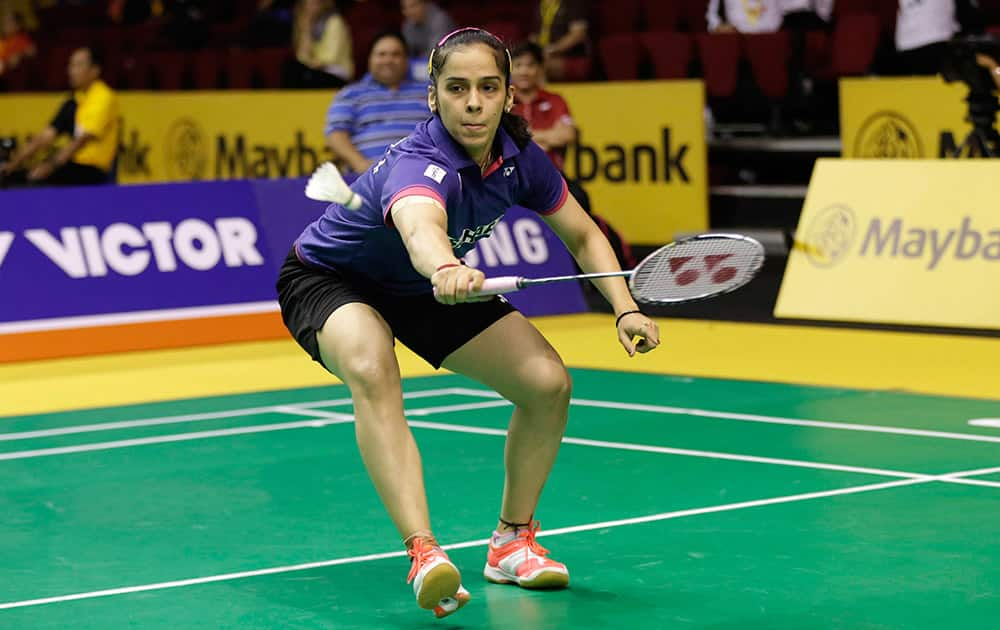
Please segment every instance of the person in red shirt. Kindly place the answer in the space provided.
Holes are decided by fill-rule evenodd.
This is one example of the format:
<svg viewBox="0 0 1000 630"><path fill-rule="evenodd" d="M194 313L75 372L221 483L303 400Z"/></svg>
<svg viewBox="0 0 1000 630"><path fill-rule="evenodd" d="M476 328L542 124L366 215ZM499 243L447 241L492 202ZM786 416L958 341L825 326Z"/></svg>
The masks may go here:
<svg viewBox="0 0 1000 630"><path fill-rule="evenodd" d="M20 16L12 11L7 10L0 15L0 76L7 70L13 70L24 58L34 56L36 52L35 44L24 28Z"/></svg>
<svg viewBox="0 0 1000 630"><path fill-rule="evenodd" d="M566 101L559 95L545 90L541 87L544 76L543 51L537 44L529 42L515 46L511 53L513 64L512 80L515 88L513 112L527 120L534 141L544 149L557 167L562 171L567 145L577 139L577 132Z"/></svg>

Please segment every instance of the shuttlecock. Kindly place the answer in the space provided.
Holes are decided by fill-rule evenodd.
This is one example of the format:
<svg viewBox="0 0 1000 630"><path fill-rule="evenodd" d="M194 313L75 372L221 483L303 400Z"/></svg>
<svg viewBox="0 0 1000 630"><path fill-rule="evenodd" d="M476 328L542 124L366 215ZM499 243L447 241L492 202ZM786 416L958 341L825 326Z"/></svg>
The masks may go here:
<svg viewBox="0 0 1000 630"><path fill-rule="evenodd" d="M309 180L306 187L305 194L308 198L320 201L327 201L340 204L351 210L357 210L361 208L364 202L362 198L351 190L344 180L337 168L331 163L327 162L318 167Z"/></svg>

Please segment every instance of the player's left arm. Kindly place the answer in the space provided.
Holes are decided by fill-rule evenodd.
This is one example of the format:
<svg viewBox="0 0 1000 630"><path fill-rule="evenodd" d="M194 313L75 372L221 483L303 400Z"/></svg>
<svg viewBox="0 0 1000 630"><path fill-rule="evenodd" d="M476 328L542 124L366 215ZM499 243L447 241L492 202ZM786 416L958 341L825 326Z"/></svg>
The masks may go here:
<svg viewBox="0 0 1000 630"><path fill-rule="evenodd" d="M585 273L615 272L621 270L611 245L596 224L571 195L566 195L565 201L559 209L543 218L564 243ZM638 312L638 307L622 277L594 278L593 283L612 306L618 322L619 339L631 357L636 351L647 352L659 345L659 331L655 322ZM634 336L642 337L637 345L631 341Z"/></svg>

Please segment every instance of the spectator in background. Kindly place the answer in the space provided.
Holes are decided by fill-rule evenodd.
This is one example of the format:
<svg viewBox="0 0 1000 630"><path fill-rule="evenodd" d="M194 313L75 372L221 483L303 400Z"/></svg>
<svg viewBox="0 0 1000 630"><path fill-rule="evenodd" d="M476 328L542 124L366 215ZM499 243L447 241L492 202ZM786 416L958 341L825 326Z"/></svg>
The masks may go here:
<svg viewBox="0 0 1000 630"><path fill-rule="evenodd" d="M782 14L782 26L793 31L828 30L832 17L834 5L834 0L780 0L779 4Z"/></svg>
<svg viewBox="0 0 1000 630"><path fill-rule="evenodd" d="M342 87L353 77L354 69L351 35L347 23L331 0L299 0L294 12L292 31L295 59L286 70L286 86L298 88L331 88Z"/></svg>
<svg viewBox="0 0 1000 630"><path fill-rule="evenodd" d="M768 33L778 31L781 27L783 19L782 0L709 0L706 17L708 31L713 33L728 32L753 33Z"/></svg>
<svg viewBox="0 0 1000 630"><path fill-rule="evenodd" d="M336 95L327 113L325 132L328 146L354 173L363 173L378 158L382 156L389 145L411 133L419 122L426 120L430 115L427 100L427 84L410 78L405 39L399 32L385 31L374 38L368 57L368 73L358 82L347 86Z"/></svg>
<svg viewBox="0 0 1000 630"><path fill-rule="evenodd" d="M0 176L17 182L25 180L42 185L91 185L107 183L118 148L119 138L119 114L117 96L100 78L103 61L94 48L84 47L73 52L68 65L69 82L75 93L61 106L51 123L0 168ZM66 134L72 139L49 159L25 173L23 166L36 152L51 146L58 136Z"/></svg>
<svg viewBox="0 0 1000 630"><path fill-rule="evenodd" d="M454 21L445 11L429 0L401 0L400 4L403 17L402 32L406 42L408 55L411 61L411 73L415 79L427 79L427 61L431 51L440 39L455 29Z"/></svg>
<svg viewBox="0 0 1000 630"><path fill-rule="evenodd" d="M12 11L8 10L0 15L0 76L18 66L21 61L36 54L35 44L30 36L23 27L20 16Z"/></svg>
<svg viewBox="0 0 1000 630"><path fill-rule="evenodd" d="M0 0L0 13L10 12L17 16L24 30L34 33L40 28L35 10L41 5L34 0Z"/></svg>
<svg viewBox="0 0 1000 630"><path fill-rule="evenodd" d="M907 75L937 74L941 68L948 41L958 32L959 26L956 16L954 0L900 0L896 23L895 40L897 55L898 73Z"/></svg>
<svg viewBox="0 0 1000 630"><path fill-rule="evenodd" d="M531 39L537 43L543 51L546 74L551 80L563 80L571 77L576 78L570 67L571 61L587 61L592 54L589 38L589 24L586 1L580 0L540 0L536 18L536 29Z"/></svg>
<svg viewBox="0 0 1000 630"><path fill-rule="evenodd" d="M513 65L512 81L515 88L513 113L522 117L527 121L533 140L545 150L555 165L562 171L567 146L576 140L577 132L566 101L559 95L542 89L544 76L542 48L537 44L529 42L515 46L511 52Z"/></svg>

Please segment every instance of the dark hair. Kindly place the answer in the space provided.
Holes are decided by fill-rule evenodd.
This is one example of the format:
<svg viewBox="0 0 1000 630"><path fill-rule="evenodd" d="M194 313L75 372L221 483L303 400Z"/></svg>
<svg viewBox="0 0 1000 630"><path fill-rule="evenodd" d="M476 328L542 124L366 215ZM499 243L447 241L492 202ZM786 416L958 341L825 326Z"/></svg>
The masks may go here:
<svg viewBox="0 0 1000 630"><path fill-rule="evenodd" d="M504 76L506 87L511 85L511 54L500 39L483 29L469 27L454 31L441 39L432 51L428 63L428 70L431 83L436 88L436 81L452 50L460 47L478 43L484 44L491 49L497 66ZM512 139L519 149L523 149L531 142L531 135L526 121L520 116L504 111L501 118L500 125Z"/></svg>
<svg viewBox="0 0 1000 630"><path fill-rule="evenodd" d="M101 50L91 45L84 45L76 50L86 50L89 55L91 65L100 67L102 71L104 67L104 56Z"/></svg>
<svg viewBox="0 0 1000 630"><path fill-rule="evenodd" d="M544 57L542 48L538 44L528 41L526 42L522 42L514 46L511 52L512 59L516 59L524 55L530 55L538 65L544 63Z"/></svg>
<svg viewBox="0 0 1000 630"><path fill-rule="evenodd" d="M403 35L398 31L390 29L379 31L372 39L367 51L367 57L370 57L375 47L382 39L391 38L398 40L402 46L405 56L407 49L407 44Z"/></svg>

